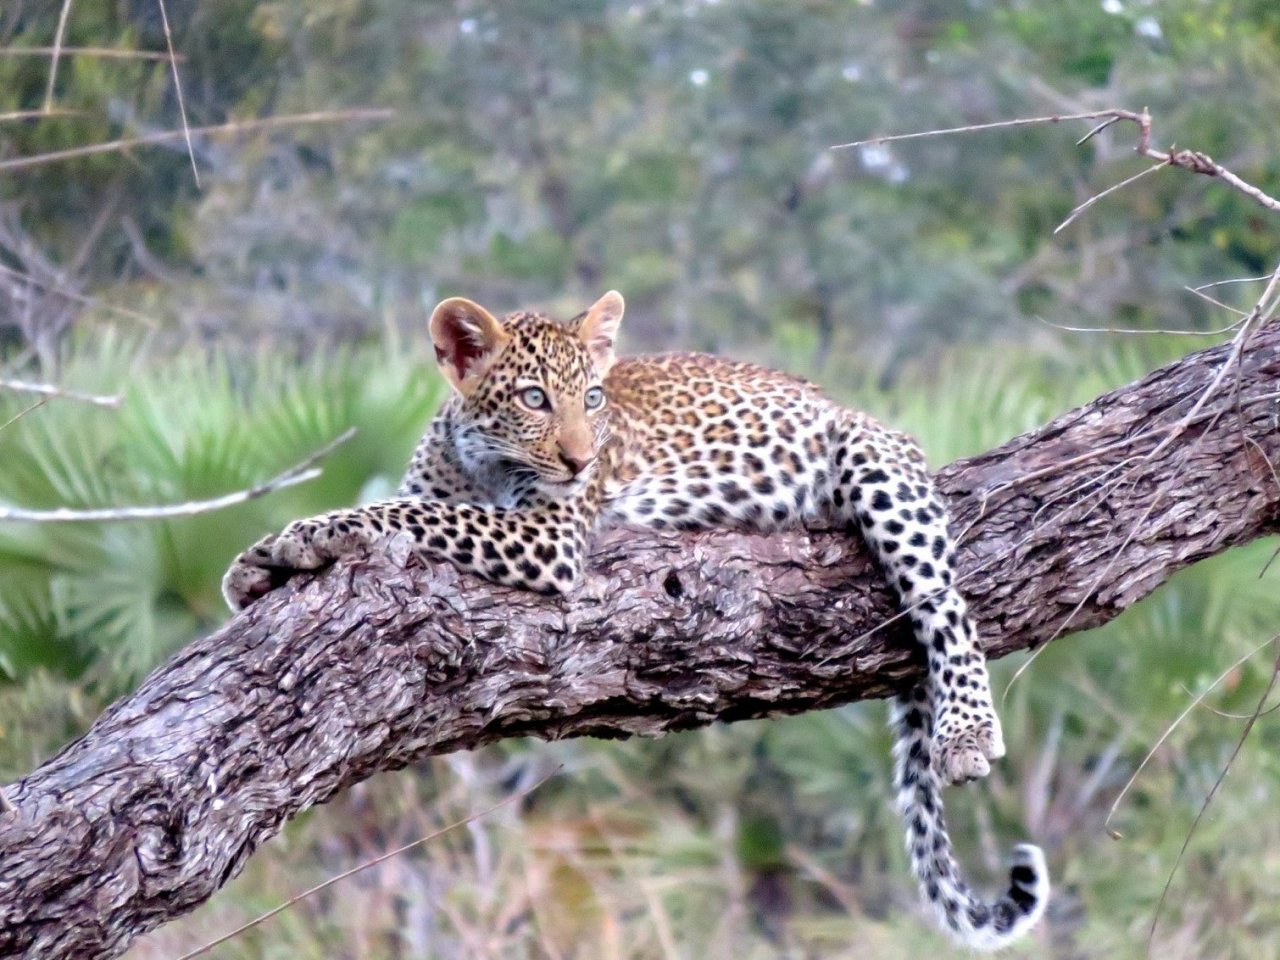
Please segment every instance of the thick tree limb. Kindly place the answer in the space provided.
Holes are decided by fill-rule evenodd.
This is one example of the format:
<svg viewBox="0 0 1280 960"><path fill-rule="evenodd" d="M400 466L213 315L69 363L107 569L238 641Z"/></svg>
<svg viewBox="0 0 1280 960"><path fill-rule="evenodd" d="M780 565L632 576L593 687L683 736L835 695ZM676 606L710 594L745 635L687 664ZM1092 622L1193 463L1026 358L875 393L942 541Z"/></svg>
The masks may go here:
<svg viewBox="0 0 1280 960"><path fill-rule="evenodd" d="M600 540L587 583L570 601L550 600L480 582L444 566L406 570L385 556L345 561L326 574L268 596L214 635L189 646L100 718L87 735L9 790L18 812L0 814L0 956L89 959L119 955L133 938L208 899L290 816L381 770L508 737L624 736L811 709L887 694L915 675L912 644L892 618L894 604L861 545L838 533L661 535L616 530ZM943 468L939 479L955 513L963 581L991 655L998 656L1109 620L1187 564L1280 527L1280 324L1257 330L1240 364L1189 423L1185 419L1230 353L1229 345L1191 356L982 456Z"/></svg>

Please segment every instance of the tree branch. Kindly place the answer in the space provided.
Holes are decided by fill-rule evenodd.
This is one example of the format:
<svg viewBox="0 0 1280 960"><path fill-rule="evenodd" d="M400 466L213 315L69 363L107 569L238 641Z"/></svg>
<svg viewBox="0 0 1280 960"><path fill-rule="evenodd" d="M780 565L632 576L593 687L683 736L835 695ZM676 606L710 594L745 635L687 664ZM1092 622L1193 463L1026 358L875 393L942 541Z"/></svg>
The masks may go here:
<svg viewBox="0 0 1280 960"><path fill-rule="evenodd" d="M600 538L585 585L570 600L549 599L481 582L443 565L407 569L388 556L347 559L320 577L304 577L252 606L211 637L193 643L102 715L86 735L8 791L18 811L0 815L0 956L87 959L118 956L136 936L199 905L239 871L248 856L294 815L379 771L509 737L627 736L814 709L888 694L918 675L913 645L894 616L894 602L860 543L837 532L672 535L614 530ZM996 657L1110 620L1187 564L1280 528L1280 487L1272 464L1280 461L1280 323L1256 329L1245 351L1228 344L1192 355L984 455L943 468L939 477L961 534L960 571L989 653Z"/></svg>
<svg viewBox="0 0 1280 960"><path fill-rule="evenodd" d="M320 476L322 471L315 465L330 453L355 435L356 427L350 427L302 460L268 480L251 487L210 499L163 505L107 507L103 508L34 510L0 504L0 521L50 523L112 522L163 519L188 516L215 511L262 497L281 489L307 482ZM67 395L60 391L55 395Z"/></svg>

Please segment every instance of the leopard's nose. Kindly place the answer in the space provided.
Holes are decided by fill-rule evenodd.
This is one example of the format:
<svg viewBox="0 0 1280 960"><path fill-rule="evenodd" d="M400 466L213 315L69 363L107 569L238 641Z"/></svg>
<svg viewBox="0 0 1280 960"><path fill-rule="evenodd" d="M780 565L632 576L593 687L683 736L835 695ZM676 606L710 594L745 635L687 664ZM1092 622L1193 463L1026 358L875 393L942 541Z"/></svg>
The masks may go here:
<svg viewBox="0 0 1280 960"><path fill-rule="evenodd" d="M562 463L570 473L572 477L578 477L593 461L595 457L587 457L585 458L569 454L561 449L559 456Z"/></svg>

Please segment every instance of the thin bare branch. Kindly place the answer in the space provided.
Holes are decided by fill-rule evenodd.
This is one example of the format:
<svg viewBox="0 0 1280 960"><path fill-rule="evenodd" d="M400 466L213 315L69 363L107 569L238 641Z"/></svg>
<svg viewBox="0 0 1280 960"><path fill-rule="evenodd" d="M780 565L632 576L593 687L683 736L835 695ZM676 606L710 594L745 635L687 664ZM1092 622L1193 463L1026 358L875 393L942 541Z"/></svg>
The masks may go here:
<svg viewBox="0 0 1280 960"><path fill-rule="evenodd" d="M54 44L51 51L50 66L45 99L43 109L45 113L49 113L53 108L57 72L62 51L62 43L72 3L72 0L63 0L55 35Z"/></svg>
<svg viewBox="0 0 1280 960"><path fill-rule="evenodd" d="M283 903L235 929L177 958L177 960L190 960L206 954L214 948L265 922L296 904L343 880L436 839L450 832L473 823L508 805L528 797L560 773L564 765L558 765L555 769L527 788L515 792L487 808L467 816L402 846L380 855L332 877L292 897Z"/></svg>
<svg viewBox="0 0 1280 960"><path fill-rule="evenodd" d="M1209 282L1197 286L1193 289L1198 292L1217 286L1233 284L1249 283L1266 281L1270 280L1270 275L1262 275L1254 277L1233 278Z"/></svg>
<svg viewBox="0 0 1280 960"><path fill-rule="evenodd" d="M1207 331L1181 330L1169 328L1083 327L1079 327L1055 323L1042 317L1035 318L1045 326L1065 332L1080 333L1093 333L1127 335L1157 335L1162 334L1182 336L1217 336L1233 331L1240 327L1243 320L1237 320L1226 326ZM1208 296L1189 287L1184 289L1225 309L1232 309Z"/></svg>
<svg viewBox="0 0 1280 960"><path fill-rule="evenodd" d="M1253 713L1247 720L1234 748L1205 798L1185 837L1174 864L1170 871L1152 919L1147 942L1149 956L1157 925L1177 871L1201 822L1259 718L1263 715L1264 706L1280 679L1280 658L1276 658L1267 686L1261 696Z"/></svg>
<svg viewBox="0 0 1280 960"><path fill-rule="evenodd" d="M63 398L85 402L108 408L118 408L122 401L119 395L103 395L91 394L59 387L51 384L8 379L0 379L0 389Z"/></svg>
<svg viewBox="0 0 1280 960"><path fill-rule="evenodd" d="M1076 142L1076 146L1083 146L1091 139L1119 121L1121 117L1113 116L1095 126L1086 134Z"/></svg>
<svg viewBox="0 0 1280 960"><path fill-rule="evenodd" d="M145 51L123 48L101 47L85 47L63 46L59 47L23 46L0 46L0 56L50 56L56 53L61 56L82 56L111 59L136 59L158 61L168 61L172 55L161 51ZM186 56L180 54L175 56L181 63L186 60Z"/></svg>
<svg viewBox="0 0 1280 960"><path fill-rule="evenodd" d="M200 179L193 146L185 105L178 67L178 63L174 53L174 48L165 0L158 0L169 59L182 126L196 187L200 188Z"/></svg>
<svg viewBox="0 0 1280 960"><path fill-rule="evenodd" d="M1157 163L1122 181L1092 196L1074 208L1063 222L1058 225L1052 232L1056 235L1077 219L1086 211L1103 198L1133 183L1154 172L1168 168L1168 163Z"/></svg>
<svg viewBox="0 0 1280 960"><path fill-rule="evenodd" d="M81 116L85 115L84 111L57 108L49 110L20 110L0 113L0 122L21 121L53 117L76 116Z"/></svg>
<svg viewBox="0 0 1280 960"><path fill-rule="evenodd" d="M1104 829L1108 826L1126 796L1150 760L1179 725L1212 691L1237 669L1268 645L1276 643L1280 639L1279 635L1270 638L1252 648L1227 667L1198 695L1194 698L1172 723L1168 725L1157 741L1153 744L1114 800L1103 823Z"/></svg>
<svg viewBox="0 0 1280 960"><path fill-rule="evenodd" d="M296 464L269 480L249 488L212 499L157 506L123 507L77 510L64 508L49 510L31 510L0 505L0 521L52 523L77 522L114 522L118 521L164 519L189 516L214 511L262 497L277 490L296 485L318 477L322 471L313 465L356 434L356 428L352 427Z"/></svg>
<svg viewBox="0 0 1280 960"><path fill-rule="evenodd" d="M1219 308L1235 314L1240 318L1226 327L1219 328L1218 333L1228 332L1239 327L1248 316L1247 312L1230 306L1206 293L1202 289L1184 286L1184 290L1205 301Z"/></svg>
<svg viewBox="0 0 1280 960"><path fill-rule="evenodd" d="M1092 112L1062 115L1054 115L994 122L871 138L857 141L833 145L829 149L848 149L862 146L964 133L984 131L1050 123L1058 123L1068 121L1107 118L1111 118L1112 122L1130 117L1115 116L1122 111L1105 110Z"/></svg>
<svg viewBox="0 0 1280 960"><path fill-rule="evenodd" d="M1280 701L1260 713L1254 712L1246 714L1235 713L1219 709L1203 702L1201 706L1209 713L1222 719L1241 721L1265 717L1280 710ZM1190 689L1181 681L1177 684L1181 690L1189 696L1193 695Z"/></svg>
<svg viewBox="0 0 1280 960"><path fill-rule="evenodd" d="M23 409L2 424L0 424L0 433L16 422L48 402L51 398L46 396L38 400L29 406Z"/></svg>
<svg viewBox="0 0 1280 960"><path fill-rule="evenodd" d="M393 110L382 108L353 108L344 110L323 111L264 118L191 128L190 135L214 135L233 134L291 126L328 123L389 119L394 114ZM134 137L54 151L29 157L23 157L0 161L0 171L24 169L73 158L119 151L139 146L152 145L185 138L188 132L169 130Z"/></svg>

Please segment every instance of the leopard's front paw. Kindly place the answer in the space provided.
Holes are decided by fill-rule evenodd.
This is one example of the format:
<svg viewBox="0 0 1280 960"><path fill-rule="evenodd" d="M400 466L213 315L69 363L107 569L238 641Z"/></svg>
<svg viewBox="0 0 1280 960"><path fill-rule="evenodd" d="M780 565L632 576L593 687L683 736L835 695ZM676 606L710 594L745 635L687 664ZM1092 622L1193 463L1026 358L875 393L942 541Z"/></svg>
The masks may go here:
<svg viewBox="0 0 1280 960"><path fill-rule="evenodd" d="M313 570L326 566L344 555L359 551L370 543L368 532L361 523L341 511L317 517L295 521L287 526L274 541L271 548L272 559L275 565L288 567L297 570Z"/></svg>
<svg viewBox="0 0 1280 960"><path fill-rule="evenodd" d="M287 582L294 573L322 568L345 554L359 551L370 543L367 528L341 511L323 516L295 521L287 526L280 534L265 537L235 560L223 578L223 595L230 607L237 612Z"/></svg>
<svg viewBox="0 0 1280 960"><path fill-rule="evenodd" d="M222 581L222 594L232 611L240 611L283 583L287 576L287 570L282 573L272 560L272 547L276 537L270 535L239 555L228 569Z"/></svg>
<svg viewBox="0 0 1280 960"><path fill-rule="evenodd" d="M984 777L990 772L992 762L1004 756L1005 750L999 723L994 717L966 721L962 726L948 730L943 726L935 736L932 746L933 758L940 776L945 784L961 783Z"/></svg>

